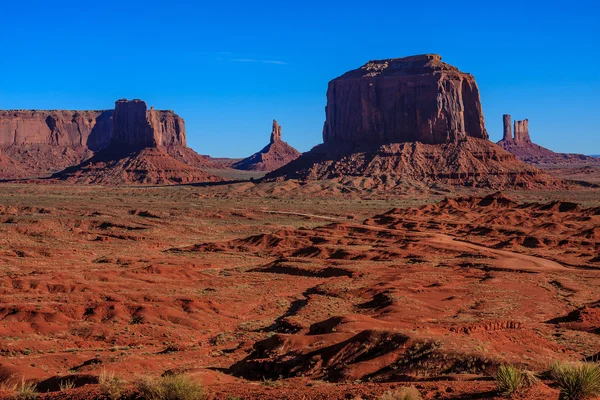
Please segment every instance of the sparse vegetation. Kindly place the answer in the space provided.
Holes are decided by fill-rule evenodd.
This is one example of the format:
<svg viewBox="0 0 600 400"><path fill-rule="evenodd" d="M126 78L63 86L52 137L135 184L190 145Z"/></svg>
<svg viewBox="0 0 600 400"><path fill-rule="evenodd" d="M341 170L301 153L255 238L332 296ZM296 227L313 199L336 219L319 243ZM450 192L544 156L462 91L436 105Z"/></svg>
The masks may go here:
<svg viewBox="0 0 600 400"><path fill-rule="evenodd" d="M530 372L521 368L511 365L501 365L498 369L495 377L498 390L503 395L510 397L517 393L522 389L532 386L538 379Z"/></svg>
<svg viewBox="0 0 600 400"><path fill-rule="evenodd" d="M99 386L101 394L105 396L111 400L117 400L122 398L125 390L125 383L123 380L116 376L114 372L109 372L103 369L99 376Z"/></svg>
<svg viewBox="0 0 600 400"><path fill-rule="evenodd" d="M22 379L21 383L15 386L16 393L14 397L17 400L32 400L38 397L37 389L37 385L32 382L28 382Z"/></svg>
<svg viewBox="0 0 600 400"><path fill-rule="evenodd" d="M72 380L64 380L59 383L59 389L61 392L73 389L75 386L75 382Z"/></svg>
<svg viewBox="0 0 600 400"><path fill-rule="evenodd" d="M380 398L380 400L421 400L422 398L420 392L416 388L411 386L412 387L403 387L397 390L393 391L389 391L383 394Z"/></svg>
<svg viewBox="0 0 600 400"><path fill-rule="evenodd" d="M561 392L560 399L565 400L579 400L592 398L600 395L600 364L588 362L572 363L566 363L556 362L551 367L551 375Z"/></svg>
<svg viewBox="0 0 600 400"><path fill-rule="evenodd" d="M136 386L138 394L143 398L149 400L205 400L209 397L202 385L185 375L169 375L163 376L157 379L152 379L147 377L138 381Z"/></svg>

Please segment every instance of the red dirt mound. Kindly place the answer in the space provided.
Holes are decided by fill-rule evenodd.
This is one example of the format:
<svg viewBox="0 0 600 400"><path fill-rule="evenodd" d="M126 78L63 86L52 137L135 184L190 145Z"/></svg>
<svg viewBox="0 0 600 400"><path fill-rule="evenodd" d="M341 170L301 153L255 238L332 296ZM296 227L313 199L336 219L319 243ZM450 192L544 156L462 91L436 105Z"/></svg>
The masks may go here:
<svg viewBox="0 0 600 400"><path fill-rule="evenodd" d="M10 179L23 177L27 174L25 169L22 164L21 164L5 154L0 151L0 179Z"/></svg>
<svg viewBox="0 0 600 400"><path fill-rule="evenodd" d="M53 175L53 179L75 183L98 184L112 185L117 184L176 184L198 182L217 182L223 179L177 160L167 153L165 148L146 148L124 153L115 153L109 148L101 151L92 158L79 165L72 167Z"/></svg>

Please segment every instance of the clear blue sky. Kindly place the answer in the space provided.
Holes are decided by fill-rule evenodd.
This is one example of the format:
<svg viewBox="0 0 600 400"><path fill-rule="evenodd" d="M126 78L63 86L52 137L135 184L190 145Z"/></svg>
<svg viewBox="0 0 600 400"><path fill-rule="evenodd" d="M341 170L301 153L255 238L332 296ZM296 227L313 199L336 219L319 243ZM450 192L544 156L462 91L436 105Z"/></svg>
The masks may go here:
<svg viewBox="0 0 600 400"><path fill-rule="evenodd" d="M273 117L283 126L283 138L303 152L320 143L328 81L371 60L426 53L440 53L446 61L475 76L480 88L487 128L493 140L500 140L502 113L511 113L514 119L529 118L532 139L556 151L600 153L600 6L591 1L467 1L453 2L432 0L423 2L381 1L249 1L107 0L100 2L65 0L7 0L2 2L0 30L0 109L111 109L116 98L141 98L160 109L172 109L186 119L189 145L204 155L244 157L266 145Z"/></svg>

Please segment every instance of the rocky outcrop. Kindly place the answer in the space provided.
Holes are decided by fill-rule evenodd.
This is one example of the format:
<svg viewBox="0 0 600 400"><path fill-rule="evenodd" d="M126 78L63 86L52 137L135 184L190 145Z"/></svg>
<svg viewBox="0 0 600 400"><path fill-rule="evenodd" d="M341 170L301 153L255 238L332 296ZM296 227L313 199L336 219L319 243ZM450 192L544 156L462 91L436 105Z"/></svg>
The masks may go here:
<svg viewBox="0 0 600 400"><path fill-rule="evenodd" d="M505 114L503 118L504 128L504 132L503 139L497 143L505 150L515 155L518 159L527 163L542 166L556 166L589 165L600 166L600 159L581 154L557 153L551 150L541 146L531 141L528 125L528 119L514 122L514 138L510 133L510 115ZM507 135L507 120L509 128Z"/></svg>
<svg viewBox="0 0 600 400"><path fill-rule="evenodd" d="M272 130L270 138L270 142L265 148L249 157L232 164L233 168L241 170L264 171L272 171L285 165L299 157L301 153L287 143L282 140L282 132L281 127L276 120L273 120Z"/></svg>
<svg viewBox="0 0 600 400"><path fill-rule="evenodd" d="M275 120L273 120L272 133L271 131L270 142L272 144L282 140L281 126L279 126L278 122Z"/></svg>
<svg viewBox="0 0 600 400"><path fill-rule="evenodd" d="M140 100L117 100L112 118L113 124L111 141L109 145L97 152L94 156L80 164L66 169L54 175L53 179L75 183L116 185L123 184L176 184L198 182L215 182L223 179L180 161L170 154L169 150L189 158L189 152L197 154L185 146L185 130L183 120L171 111L157 111L152 108L148 110L146 103Z"/></svg>
<svg viewBox="0 0 600 400"><path fill-rule="evenodd" d="M384 143L417 141L430 144L438 144L467 137L487 139L488 135L485 127L478 88L473 76L441 61L441 56L433 54L372 61L357 69L346 73L330 82L327 93L326 119L323 134L324 144L371 142Z"/></svg>
<svg viewBox="0 0 600 400"><path fill-rule="evenodd" d="M522 144L528 143L532 143L529 135L528 120L526 119L521 121L514 121L514 142Z"/></svg>
<svg viewBox="0 0 600 400"><path fill-rule="evenodd" d="M179 146L186 146L185 127L184 120L171 111L156 111L153 107L148 111L146 103L140 100L131 100L121 99L116 102L113 115L114 127L114 131L111 140L111 145L134 147Z"/></svg>
<svg viewBox="0 0 600 400"><path fill-rule="evenodd" d="M15 110L11 111L0 111L0 147L37 144L57 146L77 147L81 146L96 150L109 144L112 131L112 111L63 111L59 110L49 111L36 111Z"/></svg>
<svg viewBox="0 0 600 400"><path fill-rule="evenodd" d="M223 179L177 160L168 153L164 147L143 147L135 151L123 152L123 148L113 152L109 146L96 154L91 158L76 166L70 167L54 175L52 179L73 183L86 184L121 185L141 184L145 185L168 184L181 184L199 182L217 182Z"/></svg>
<svg viewBox="0 0 600 400"><path fill-rule="evenodd" d="M485 139L466 138L460 141L452 141L442 144L434 145L417 142L409 142L364 146L349 151L323 144L314 148L296 160L266 176L266 181L275 181L285 179L294 179L303 181L318 180L332 180L352 184L354 190L362 189L375 190L391 190L398 187L430 187L439 185L462 186L499 189L506 188L523 188L562 187L555 180L541 171L518 160L511 154Z"/></svg>
<svg viewBox="0 0 600 400"><path fill-rule="evenodd" d="M503 140L512 140L511 119L511 115L505 114L503 116Z"/></svg>
<svg viewBox="0 0 600 400"><path fill-rule="evenodd" d="M184 120L172 111L147 110L146 104L139 100L118 100L115 105L115 110L76 111L58 110L47 111L39 110L18 110L0 111L0 148L6 156L12 159L21 167L18 177L36 177L46 175L80 163L93 156L94 152L107 147L114 138L116 144L128 146L146 146L163 145L169 153L178 154L185 153L188 159L193 159L200 163L202 156L193 157L193 150L187 148ZM7 169L3 169L0 173L0 178L13 178L15 174L8 174ZM114 126L118 127L116 137L113 131ZM114 122L115 115L118 120L116 126Z"/></svg>
<svg viewBox="0 0 600 400"><path fill-rule="evenodd" d="M488 188L525 188L557 187L563 185L539 170L520 162L512 155L489 141L483 118L477 85L473 76L442 62L440 56L431 54L418 56L369 62L360 68L349 72L330 82L327 94L326 119L323 135L324 142L285 166L267 175L264 181L277 181L282 179L311 180L332 180L349 186L348 191L393 190L406 187L430 187L440 185L461 185Z"/></svg>

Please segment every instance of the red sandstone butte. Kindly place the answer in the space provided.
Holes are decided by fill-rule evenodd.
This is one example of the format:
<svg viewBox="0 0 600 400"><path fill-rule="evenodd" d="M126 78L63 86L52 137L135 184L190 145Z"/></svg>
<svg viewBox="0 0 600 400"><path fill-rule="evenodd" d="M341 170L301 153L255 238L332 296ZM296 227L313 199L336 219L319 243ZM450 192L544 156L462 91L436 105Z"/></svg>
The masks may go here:
<svg viewBox="0 0 600 400"><path fill-rule="evenodd" d="M440 55L429 54L402 58L372 61L331 81L327 93L326 119L323 134L324 142L285 166L267 175L265 181L286 179L311 180L338 179L347 184L353 177L360 188L387 190L403 186L432 186L440 184L495 188L518 187L555 187L561 184L541 171L519 161L512 155L488 140L477 85L473 76L441 61Z"/></svg>
<svg viewBox="0 0 600 400"><path fill-rule="evenodd" d="M485 128L478 87L473 76L441 61L441 55L427 54L401 58L370 61L361 67L346 73L330 82L327 91L326 119L323 132L323 140L326 144L344 142L375 142L384 143L417 141L429 144L438 144L466 137L488 139L488 134Z"/></svg>

